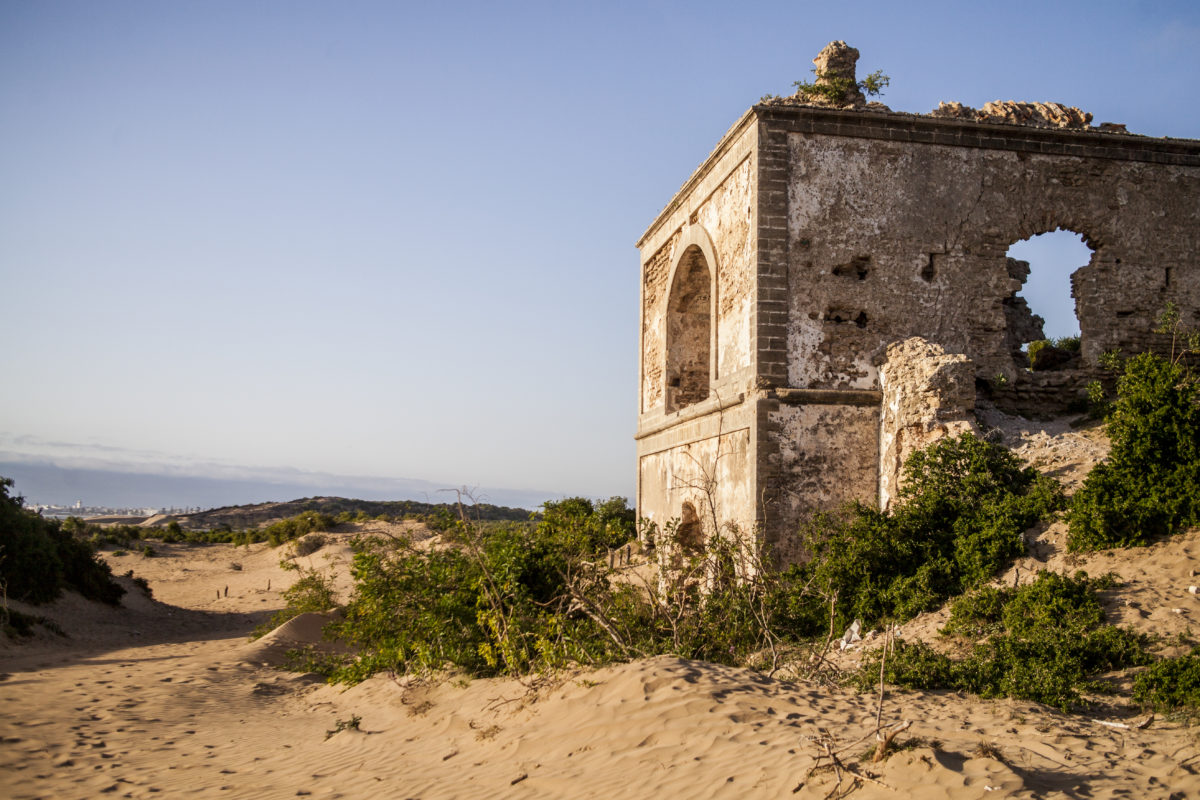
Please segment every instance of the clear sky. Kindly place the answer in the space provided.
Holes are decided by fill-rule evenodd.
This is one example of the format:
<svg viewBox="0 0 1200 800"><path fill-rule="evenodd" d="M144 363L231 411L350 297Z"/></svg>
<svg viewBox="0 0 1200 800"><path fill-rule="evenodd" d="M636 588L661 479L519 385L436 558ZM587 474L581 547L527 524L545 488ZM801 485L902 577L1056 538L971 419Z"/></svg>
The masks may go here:
<svg viewBox="0 0 1200 800"><path fill-rule="evenodd" d="M825 43L842 38L860 50L859 75L881 68L892 79L882 100L896 110L927 112L944 99L977 106L994 99L1058 101L1151 136L1200 137L1200 6L1192 2L621 2L582 3L158 2L0 0L0 452L107 453L111 462L218 463L604 496L633 493L637 358L638 236L735 119L765 93L787 94ZM1030 297L1037 312L1054 302Z"/></svg>

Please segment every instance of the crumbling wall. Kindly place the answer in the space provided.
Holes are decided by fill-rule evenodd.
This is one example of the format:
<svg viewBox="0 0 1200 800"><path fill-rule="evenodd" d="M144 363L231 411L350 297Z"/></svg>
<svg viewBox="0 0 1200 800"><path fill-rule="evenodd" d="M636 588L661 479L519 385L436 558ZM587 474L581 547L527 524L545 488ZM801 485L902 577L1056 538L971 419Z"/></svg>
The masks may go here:
<svg viewBox="0 0 1200 800"><path fill-rule="evenodd" d="M978 110L956 102L942 103L929 114L937 118L966 119L974 121L1010 123L1062 129L1087 129L1093 118L1093 114L1058 103L994 101L986 104ZM1123 130L1124 126L1105 123L1106 129Z"/></svg>
<svg viewBox="0 0 1200 800"><path fill-rule="evenodd" d="M1170 342L1151 330L1168 301L1179 306L1185 325L1200 326L1200 143L1129 136L1118 125L1089 126L1091 115L1061 104L996 102L977 110L946 104L934 115L895 114L852 89L857 51L839 41L821 53L815 90L757 105L739 120L643 235L640 409L638 440L639 512L661 523L705 508L692 466L726 451L708 495L719 497L718 513L746 529L751 522L781 564L803 556L796 532L804 518L852 500L893 502L906 455L940 436L968 430L976 391L1001 404L1046 409L1100 375L1097 364L1104 351L1164 349ZM1029 373L1020 346L1041 336L1042 322L1017 295L1029 274L1029 265L1006 257L1012 243L1060 228L1080 233L1093 255L1070 276L1082 337L1080 356L1053 373ZM698 248L712 272L708 397L689 387L685 405L669 402L667 321L672 278L688 248Z"/></svg>
<svg viewBox="0 0 1200 800"><path fill-rule="evenodd" d="M944 437L977 431L974 420L975 392L973 364L964 355L949 355L939 346L916 336L889 346L880 373L882 396L878 458L879 484L879 507L886 510L892 506L902 486L902 467L910 455Z"/></svg>
<svg viewBox="0 0 1200 800"><path fill-rule="evenodd" d="M744 385L751 362L751 327L754 280L753 263L751 181L753 175L750 158L745 158L707 195L644 264L642 278L642 413L662 406L669 412L697 401L694 387L684 387L683 404L670 402L668 390L678 377L666 366L669 360L694 361L702 347L694 346L683 352L668 353L668 329L672 287L688 288L674 279L682 266L686 271L698 253L715 274L715 327L712 331L716 353L704 353L704 358L715 356L708 378L716 390L732 391L731 383L740 375Z"/></svg>
<svg viewBox="0 0 1200 800"><path fill-rule="evenodd" d="M834 510L852 501L874 503L877 492L877 462L879 419L878 405L854 405L806 401L802 399L796 402L778 401L765 405L765 428L768 432L762 447L767 455L761 477L762 493L766 502L764 538L771 558L782 564L792 563L804 557L797 534L802 523L818 511Z"/></svg>
<svg viewBox="0 0 1200 800"><path fill-rule="evenodd" d="M1082 234L1095 255L1072 276L1086 365L1113 346L1130 350L1145 341L1155 313L1170 299L1194 297L1200 247L1200 177L1195 170L1117 159L1094 159L862 138L789 133L790 183L788 200L790 308L787 330L789 383L794 386L878 388L877 368L889 343L916 335L972 358L979 378L1017 377L1013 342L1027 334L1012 327L1031 322L1014 307L1022 276L1012 270L1005 251L1017 240L1062 227Z"/></svg>
<svg viewBox="0 0 1200 800"><path fill-rule="evenodd" d="M752 213L751 193L752 171L751 158L746 158L740 164L698 210L695 215L697 222L711 236L721 268L718 275L717 344L717 378L724 378L751 365L750 322L752 318L753 286L754 277L751 229Z"/></svg>
<svg viewBox="0 0 1200 800"><path fill-rule="evenodd" d="M640 515L662 528L671 521L683 519L684 504L688 504L695 513L705 537L711 536L713 532L710 498L716 508L716 518L721 526L735 525L745 532L754 529L754 505L747 476L749 471L750 437L748 428L698 439L644 455L639 459Z"/></svg>
<svg viewBox="0 0 1200 800"><path fill-rule="evenodd" d="M647 260L642 269L642 305L643 309L641 339L641 410L643 411L663 405L665 398L665 371L666 349L665 313L668 284L675 247L680 235L676 234L672 236Z"/></svg>

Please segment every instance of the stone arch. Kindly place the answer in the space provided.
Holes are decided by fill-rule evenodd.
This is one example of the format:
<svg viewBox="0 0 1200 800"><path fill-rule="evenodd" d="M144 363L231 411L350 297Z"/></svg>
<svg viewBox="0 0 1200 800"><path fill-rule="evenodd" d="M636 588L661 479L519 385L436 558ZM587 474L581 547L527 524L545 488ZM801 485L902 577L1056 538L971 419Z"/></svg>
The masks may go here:
<svg viewBox="0 0 1200 800"><path fill-rule="evenodd" d="M1031 274L1031 263L1009 257L1008 252L1013 245L1047 234L1062 232L1077 235L1090 252L1086 263L1076 265L1070 276L1070 294L1073 300L1073 312L1078 328L1081 342L1086 340L1089 334L1084 315L1080 313L1081 290L1085 284L1084 276L1099 260L1101 243L1089 233L1091 226L1071 217L1047 213L1021 222L1016 233L1006 245L1003 257L1007 275L1017 285L1003 301L1006 327L1006 346L1019 363L1026 365L1022 349L1032 341L1049 338L1043 327L1045 320L1030 308L1025 298L1021 295Z"/></svg>
<svg viewBox="0 0 1200 800"><path fill-rule="evenodd" d="M670 413L707 399L716 376L716 356L717 264L711 243L704 231L693 225L680 239L669 276L666 315L666 367L664 372L666 411Z"/></svg>

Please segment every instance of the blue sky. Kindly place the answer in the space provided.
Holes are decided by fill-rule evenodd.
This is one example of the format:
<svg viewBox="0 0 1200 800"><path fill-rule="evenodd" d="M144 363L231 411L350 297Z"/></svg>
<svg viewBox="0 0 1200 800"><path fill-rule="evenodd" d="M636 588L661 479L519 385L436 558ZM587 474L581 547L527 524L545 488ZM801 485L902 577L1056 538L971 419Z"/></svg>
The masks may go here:
<svg viewBox="0 0 1200 800"><path fill-rule="evenodd" d="M896 110L926 112L945 99L976 106L995 99L1062 101L1151 136L1200 137L1200 13L1188 3L673 3L64 2L0 0L0 375L0 449L102 450L131 464L225 464L606 496L633 493L639 235L731 123L764 93L788 93L826 42L843 38L861 51L860 74L882 68L893 80L882 100ZM1030 300L1046 316L1051 300Z"/></svg>

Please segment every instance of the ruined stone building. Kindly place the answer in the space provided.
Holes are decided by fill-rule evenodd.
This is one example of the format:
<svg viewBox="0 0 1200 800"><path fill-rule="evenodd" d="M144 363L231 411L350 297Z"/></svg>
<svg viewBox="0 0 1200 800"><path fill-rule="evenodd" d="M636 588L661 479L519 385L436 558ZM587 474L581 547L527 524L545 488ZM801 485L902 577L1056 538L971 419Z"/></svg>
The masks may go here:
<svg viewBox="0 0 1200 800"><path fill-rule="evenodd" d="M798 557L797 525L813 512L856 499L886 505L894 497L900 465L911 449L968 425L977 396L1011 409L1041 410L1076 394L1099 373L1098 357L1118 347L1127 355L1160 345L1153 322L1169 300L1179 305L1187 324L1200 325L1200 141L1134 136L1115 125L1090 126L1090 115L1055 104L994 103L978 111L951 103L928 115L897 113L865 100L855 87L856 51L836 42L818 56L818 79L839 89L756 104L738 120L642 235L637 505L640 515L662 524L674 518L691 537L711 534L712 519L753 532L783 561ZM1041 323L1017 296L1029 267L1005 256L1013 242L1058 228L1077 232L1094 252L1070 279L1082 341L1079 355L1055 371L1029 373L1021 346L1041 337Z"/></svg>

